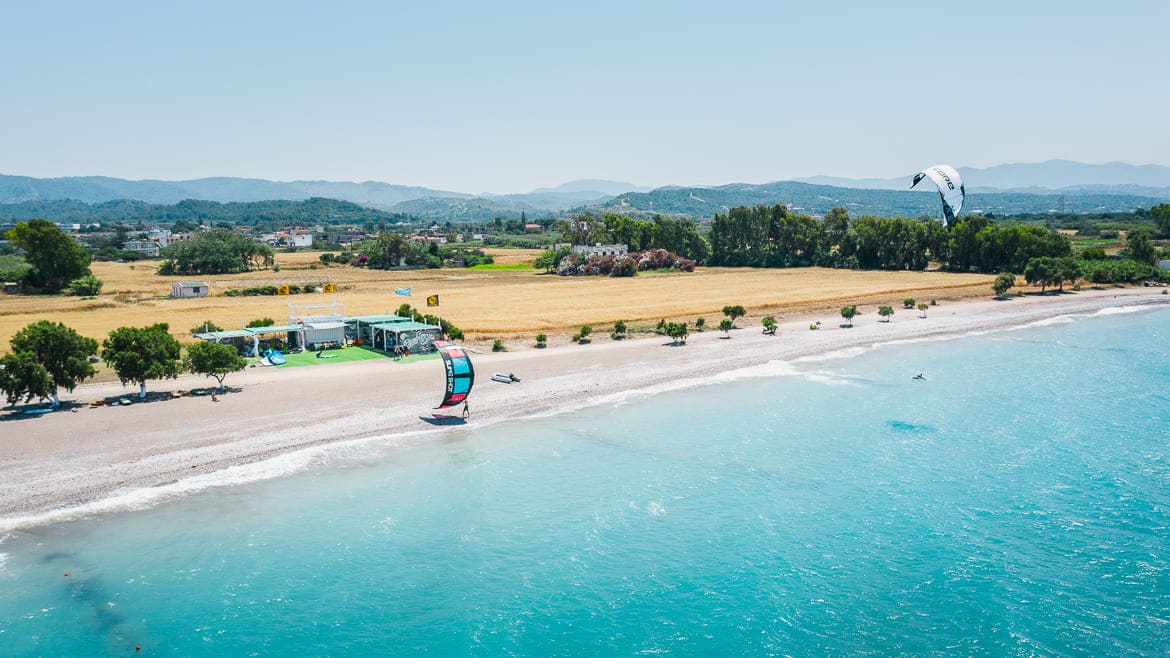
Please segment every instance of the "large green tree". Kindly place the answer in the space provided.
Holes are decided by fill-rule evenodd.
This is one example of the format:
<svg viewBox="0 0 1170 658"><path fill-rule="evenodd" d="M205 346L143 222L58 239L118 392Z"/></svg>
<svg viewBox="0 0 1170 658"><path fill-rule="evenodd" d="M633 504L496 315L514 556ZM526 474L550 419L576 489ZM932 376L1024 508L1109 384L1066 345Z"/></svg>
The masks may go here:
<svg viewBox="0 0 1170 658"><path fill-rule="evenodd" d="M91 259L88 252L52 222L41 219L32 219L27 222L21 222L4 234L13 246L23 251L25 259L30 266L22 281L27 287L48 292L57 292L65 288L71 281L90 274L89 266Z"/></svg>
<svg viewBox="0 0 1170 658"><path fill-rule="evenodd" d="M159 268L160 274L194 275L240 273L271 266L274 261L274 252L271 247L229 230L215 230L201 233L190 239L175 243L162 250L163 263Z"/></svg>
<svg viewBox="0 0 1170 658"><path fill-rule="evenodd" d="M395 232L390 233L380 233L377 237L368 247L366 254L369 258L368 267L376 269L387 269L403 265L410 250L410 241L405 235Z"/></svg>
<svg viewBox="0 0 1170 658"><path fill-rule="evenodd" d="M1161 203L1151 208L1148 214L1153 220L1158 231L1158 235L1164 238L1170 238L1170 203Z"/></svg>
<svg viewBox="0 0 1170 658"><path fill-rule="evenodd" d="M102 359L114 369L123 385L132 382L140 384L139 398L146 398L146 381L153 379L174 378L178 376L181 365L180 361L181 347L177 340L168 333L169 325L164 322L146 327L124 327L113 330L102 344Z"/></svg>
<svg viewBox="0 0 1170 658"><path fill-rule="evenodd" d="M1127 257L1136 261L1147 264L1154 264L1157 259L1157 252L1147 233L1143 231L1135 231L1130 233L1127 240L1126 253Z"/></svg>
<svg viewBox="0 0 1170 658"><path fill-rule="evenodd" d="M204 342L198 342L188 347L185 365L189 371L215 378L219 384L220 391L224 391L224 379L228 374L242 370L247 367L247 362L234 347L222 343Z"/></svg>
<svg viewBox="0 0 1170 658"><path fill-rule="evenodd" d="M33 354L25 352L8 354L0 358L0 390L5 394L9 404L15 404L21 400L30 401L35 398L49 398L53 391L52 379L48 372L37 360Z"/></svg>
<svg viewBox="0 0 1170 658"><path fill-rule="evenodd" d="M1024 268L1024 276L1025 280L1029 285L1033 285L1037 284L1041 285L1041 295L1045 292L1047 286L1056 283L1059 272L1059 268L1056 259L1048 257L1037 257L1029 260Z"/></svg>
<svg viewBox="0 0 1170 658"><path fill-rule="evenodd" d="M97 341L80 335L75 331L60 323L41 320L27 326L16 333L9 341L13 352L1 359L0 388L6 395L10 404L22 399L51 398L53 406L59 406L58 389L62 388L71 391L81 382L94 375L95 371L89 359L97 350Z"/></svg>

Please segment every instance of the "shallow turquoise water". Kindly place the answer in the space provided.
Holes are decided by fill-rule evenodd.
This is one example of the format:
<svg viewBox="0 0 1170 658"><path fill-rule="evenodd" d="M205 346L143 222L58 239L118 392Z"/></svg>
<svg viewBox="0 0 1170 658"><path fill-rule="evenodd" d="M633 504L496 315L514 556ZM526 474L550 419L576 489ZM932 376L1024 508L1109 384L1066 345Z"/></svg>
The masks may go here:
<svg viewBox="0 0 1170 658"><path fill-rule="evenodd" d="M1163 654L1170 641L1170 310L1105 316L949 341L890 346L846 359L798 362L792 375L724 382L556 417L450 433L394 447L367 444L340 451L307 471L272 480L209 490L146 510L121 512L14 533L0 545L0 655L132 655L137 644L145 655L621 655L670 653L678 655L1114 655Z"/></svg>

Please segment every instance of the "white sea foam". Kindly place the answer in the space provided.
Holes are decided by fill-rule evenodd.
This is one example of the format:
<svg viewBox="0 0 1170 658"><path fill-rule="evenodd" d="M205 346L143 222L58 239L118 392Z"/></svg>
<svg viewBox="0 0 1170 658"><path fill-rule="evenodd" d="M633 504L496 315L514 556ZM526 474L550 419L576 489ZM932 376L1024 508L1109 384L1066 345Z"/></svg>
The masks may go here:
<svg viewBox="0 0 1170 658"><path fill-rule="evenodd" d="M803 356L793 360L797 363L811 363L853 358L872 350L874 346L854 346L822 353Z"/></svg>
<svg viewBox="0 0 1170 658"><path fill-rule="evenodd" d="M10 556L6 553L0 553L0 577L3 577L7 575L7 562Z"/></svg>
<svg viewBox="0 0 1170 658"><path fill-rule="evenodd" d="M760 364L718 373L704 381L723 383L745 379L777 377L798 374L797 368L787 361L781 360L774 360Z"/></svg>
<svg viewBox="0 0 1170 658"><path fill-rule="evenodd" d="M38 514L0 518L0 534L24 528L74 520L98 514L121 511L147 509L167 500L213 488L233 486L277 478L302 471L314 465L333 461L339 457L369 457L368 452L354 451L355 446L392 440L396 443L419 435L434 434L434 429L393 435L381 435L310 447L278 455L262 460L231 466L224 469L192 476L165 485L128 489L114 492L110 496L71 507L52 510Z"/></svg>
<svg viewBox="0 0 1170 658"><path fill-rule="evenodd" d="M1101 316L1125 314L1152 310L1150 306L1121 306L1117 307L1108 307L1097 310L1096 315Z"/></svg>
<svg viewBox="0 0 1170 658"><path fill-rule="evenodd" d="M855 378L844 376L826 371L809 371L800 374L807 380L816 383L834 386L854 386L859 385L859 381Z"/></svg>
<svg viewBox="0 0 1170 658"><path fill-rule="evenodd" d="M1070 324L1085 316L1077 314L1069 314L1038 320L1021 325L1022 328L1041 327L1059 325Z"/></svg>
<svg viewBox="0 0 1170 658"><path fill-rule="evenodd" d="M621 406L629 402L642 399L664 393L691 389L717 383L721 384L748 379L767 378L797 375L801 372L786 360L773 360L764 363L722 372L703 377L692 377L665 382L652 386L600 395L583 401L580 405L570 408L556 409L530 417L544 417L556 415L578 409L593 406Z"/></svg>

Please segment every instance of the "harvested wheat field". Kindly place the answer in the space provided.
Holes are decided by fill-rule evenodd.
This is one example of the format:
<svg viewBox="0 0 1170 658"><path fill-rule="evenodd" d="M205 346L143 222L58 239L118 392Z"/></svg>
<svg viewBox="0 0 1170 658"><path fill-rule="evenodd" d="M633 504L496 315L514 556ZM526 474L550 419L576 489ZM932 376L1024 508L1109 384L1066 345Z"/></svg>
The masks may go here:
<svg viewBox="0 0 1170 658"><path fill-rule="evenodd" d="M716 325L725 304L742 304L753 317L826 309L828 321L842 304L892 305L900 310L903 297L949 299L990 296L992 276L930 272L851 271L814 268L787 269L699 268L693 273L642 273L633 278L561 277L532 270L469 271L451 270L374 271L343 266L308 268L317 261L317 253L277 254L281 270L205 277L213 293L207 298L171 299L166 297L177 278L155 275L153 263L93 263L93 273L105 283L99 298L0 295L0 353L7 350L10 335L39 318L59 321L99 341L115 328L167 322L180 341L190 342L190 329L207 320L232 329L256 318L271 317L279 324L288 321L289 304L343 304L346 315L390 313L405 301L424 308L426 294L441 295L441 315L465 331L469 340L529 337L535 332L566 333L583 323L601 327L621 318L635 327L654 324L660 319L692 321L701 315ZM322 283L332 280L338 292L282 296L226 297L224 290L266 285ZM536 251L499 250L496 262L503 265L536 258ZM411 299L394 295L394 288L413 288Z"/></svg>

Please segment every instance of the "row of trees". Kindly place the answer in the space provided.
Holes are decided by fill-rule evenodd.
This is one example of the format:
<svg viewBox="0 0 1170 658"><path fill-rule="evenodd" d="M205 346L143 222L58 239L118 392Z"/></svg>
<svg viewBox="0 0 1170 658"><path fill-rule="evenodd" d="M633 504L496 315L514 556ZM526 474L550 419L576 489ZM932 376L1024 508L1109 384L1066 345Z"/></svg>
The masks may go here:
<svg viewBox="0 0 1170 658"><path fill-rule="evenodd" d="M91 357L98 353L98 341L82 336L64 324L41 320L18 331L10 341L11 352L0 359L0 389L5 395L9 404L36 399L50 399L54 407L59 405L58 391L62 388L69 391L96 373ZM216 378L222 391L225 376L246 367L247 361L230 345L202 342L189 346L184 357L180 343L170 333L166 322L146 327L124 327L113 330L101 344L101 357L115 372L123 384L135 383L139 385L141 399L146 396L146 381L174 377L185 371Z"/></svg>
<svg viewBox="0 0 1170 658"><path fill-rule="evenodd" d="M1068 237L1040 226L1028 225L998 226L991 220L978 215L965 216L949 228L928 220L863 216L851 221L845 209L835 208L819 221L806 215L790 213L784 205L733 208L728 213L715 215L710 234L711 256L708 262L713 265L778 267L808 266L853 267L872 269L924 269L930 261L939 261L948 269L963 271L1021 271L1030 259L1038 257L1061 257L1071 255L1071 243Z"/></svg>

